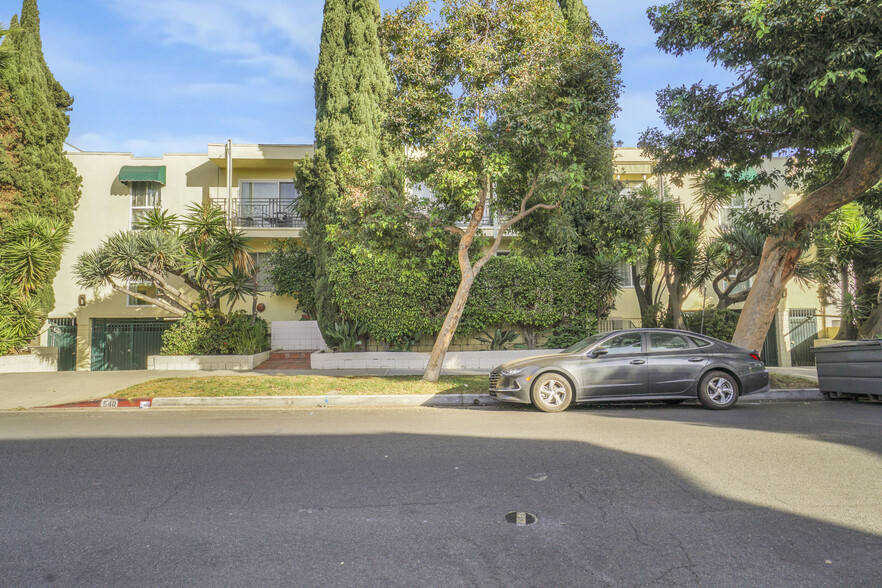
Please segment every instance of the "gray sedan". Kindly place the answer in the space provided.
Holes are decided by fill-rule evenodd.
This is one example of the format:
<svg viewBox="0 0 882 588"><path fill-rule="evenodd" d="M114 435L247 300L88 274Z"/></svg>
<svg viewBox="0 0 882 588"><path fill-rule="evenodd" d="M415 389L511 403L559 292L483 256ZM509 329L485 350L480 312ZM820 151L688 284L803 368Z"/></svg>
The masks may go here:
<svg viewBox="0 0 882 588"><path fill-rule="evenodd" d="M592 336L556 354L526 358L500 365L490 373L489 393L501 400L522 403L531 403L541 411L558 412L566 409L571 403L619 401L663 401L674 404L696 398L707 408L717 410L732 408L740 396L769 390L769 374L757 352L691 332L668 329L636 329L603 333Z"/></svg>

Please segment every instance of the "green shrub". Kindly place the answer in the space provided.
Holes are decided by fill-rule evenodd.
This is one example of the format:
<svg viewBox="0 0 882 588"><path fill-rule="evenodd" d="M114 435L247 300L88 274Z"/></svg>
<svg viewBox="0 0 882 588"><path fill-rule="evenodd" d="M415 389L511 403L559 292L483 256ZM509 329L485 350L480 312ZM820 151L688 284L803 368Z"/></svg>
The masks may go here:
<svg viewBox="0 0 882 588"><path fill-rule="evenodd" d="M728 342L732 340L740 315L740 311L728 309L706 308L704 312L704 326L702 331L702 311L689 311L682 314L688 330L698 333L701 332L706 335Z"/></svg>
<svg viewBox="0 0 882 588"><path fill-rule="evenodd" d="M513 327L533 333L560 329L563 325L572 324L572 334L559 336L576 341L587 336L595 324L598 305L605 295L600 293L589 262L579 257L549 257L530 258L513 255L495 257L489 260L474 282L458 328L459 335L475 334L503 327ZM346 320L359 322L371 338L389 343L390 348L405 348L422 333L438 333L460 281L456 260L450 259L443 263L414 268L412 260L403 260L391 254L379 253L358 256L338 251L331 269L336 303Z"/></svg>
<svg viewBox="0 0 882 588"><path fill-rule="evenodd" d="M307 249L293 239L273 241L271 251L268 256L267 267L269 281L275 294L292 297L297 300L297 309L314 317L316 313L315 288L315 264L314 259Z"/></svg>
<svg viewBox="0 0 882 588"><path fill-rule="evenodd" d="M258 353L269 349L267 322L260 318L255 318L241 310L227 315L216 309L206 309L190 313L176 323L163 334L163 344L160 355L244 355Z"/></svg>

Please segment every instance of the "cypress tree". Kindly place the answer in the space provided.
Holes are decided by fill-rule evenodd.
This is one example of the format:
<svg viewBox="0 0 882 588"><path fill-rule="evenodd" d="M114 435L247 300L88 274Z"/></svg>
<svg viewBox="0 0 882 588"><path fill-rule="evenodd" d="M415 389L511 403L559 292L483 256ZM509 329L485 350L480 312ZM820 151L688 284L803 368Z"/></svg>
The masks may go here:
<svg viewBox="0 0 882 588"><path fill-rule="evenodd" d="M63 144L69 133L69 111L74 101L51 73L44 59L40 34L40 17L36 0L24 0L20 19L14 16L2 45L6 57L0 65L0 243L3 237L4 227L24 217L32 215L57 223L66 234L72 224L80 193L80 180L73 165L64 155ZM55 305L51 284L60 265L61 251L56 251L53 256L45 281L36 288L30 296L43 316ZM0 264L0 277L9 273ZM12 312L7 308L0 308L0 312Z"/></svg>
<svg viewBox="0 0 882 588"><path fill-rule="evenodd" d="M569 27L572 31L574 25L581 24L584 20L589 18L589 13L587 8L584 3L584 0L558 0L560 7L565 19L567 20Z"/></svg>
<svg viewBox="0 0 882 588"><path fill-rule="evenodd" d="M384 117L383 105L392 86L380 45L378 29L381 12L378 0L326 0L325 5L318 66L315 73L315 102L316 106L315 155L301 162L296 169L296 181L301 198L299 210L306 222L306 242L316 261L316 312L320 327L324 332L337 318L331 283L328 275L334 247L328 240L330 229L339 222L339 199L343 189L341 167L351 156L383 167L392 151L382 132Z"/></svg>

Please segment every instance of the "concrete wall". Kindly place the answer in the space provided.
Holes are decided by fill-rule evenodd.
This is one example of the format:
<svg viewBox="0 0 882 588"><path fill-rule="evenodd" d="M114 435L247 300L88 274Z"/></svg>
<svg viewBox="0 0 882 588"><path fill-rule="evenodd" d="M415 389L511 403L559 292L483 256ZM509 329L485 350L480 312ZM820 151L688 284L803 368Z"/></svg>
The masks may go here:
<svg viewBox="0 0 882 588"><path fill-rule="evenodd" d="M58 371L58 347L33 347L30 354L24 354L4 356L0 356L0 373L44 372L51 372Z"/></svg>
<svg viewBox="0 0 882 588"><path fill-rule="evenodd" d="M271 346L273 350L279 349L286 350L326 350L327 346L322 336L316 321L273 321L271 325Z"/></svg>
<svg viewBox="0 0 882 588"><path fill-rule="evenodd" d="M269 352L264 352L252 355L234 355L200 356L193 355L185 356L148 356L148 370L163 370L167 371L196 370L212 371L219 370L247 371L252 370L269 358Z"/></svg>
<svg viewBox="0 0 882 588"><path fill-rule="evenodd" d="M351 369L355 370L368 369L424 370L428 364L429 354L412 352L374 352L334 353L318 352L311 355L311 365L313 369ZM556 353L560 350L509 350L507 351L480 351L450 352L446 354L442 370L489 371L501 364L521 358Z"/></svg>

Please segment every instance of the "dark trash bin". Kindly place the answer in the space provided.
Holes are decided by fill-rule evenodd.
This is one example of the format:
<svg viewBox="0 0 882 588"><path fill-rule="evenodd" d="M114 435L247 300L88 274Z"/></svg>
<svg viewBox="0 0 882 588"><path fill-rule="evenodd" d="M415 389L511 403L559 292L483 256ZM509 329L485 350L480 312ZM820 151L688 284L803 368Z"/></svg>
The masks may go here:
<svg viewBox="0 0 882 588"><path fill-rule="evenodd" d="M829 398L841 398L862 397L882 402L882 339L869 340L844 342L816 348L814 350L820 390Z"/></svg>

